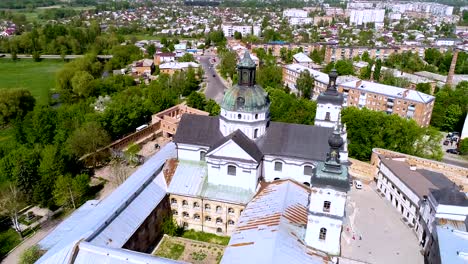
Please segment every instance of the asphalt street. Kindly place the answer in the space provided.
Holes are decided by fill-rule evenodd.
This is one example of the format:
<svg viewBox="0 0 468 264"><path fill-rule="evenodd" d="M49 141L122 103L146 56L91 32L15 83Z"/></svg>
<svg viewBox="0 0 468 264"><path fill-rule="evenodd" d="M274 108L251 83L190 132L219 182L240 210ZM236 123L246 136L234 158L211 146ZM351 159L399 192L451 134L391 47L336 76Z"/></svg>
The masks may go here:
<svg viewBox="0 0 468 264"><path fill-rule="evenodd" d="M205 95L207 98L214 99L217 103L221 103L226 87L218 75L215 69L215 66L211 64L210 60L214 59L219 60L216 56L212 55L207 55L203 56L200 56L200 62L205 72L205 81L207 84L205 91Z"/></svg>

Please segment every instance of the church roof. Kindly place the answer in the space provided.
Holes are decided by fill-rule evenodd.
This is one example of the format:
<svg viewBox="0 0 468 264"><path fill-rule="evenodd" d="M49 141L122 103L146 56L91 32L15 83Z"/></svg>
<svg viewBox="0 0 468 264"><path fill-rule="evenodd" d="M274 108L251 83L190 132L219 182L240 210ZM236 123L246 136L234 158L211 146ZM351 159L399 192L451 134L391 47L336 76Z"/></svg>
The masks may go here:
<svg viewBox="0 0 468 264"><path fill-rule="evenodd" d="M226 91L221 104L221 108L229 111L252 112L258 112L266 110L269 106L269 100L268 95L265 90L261 87L257 85L249 86L239 86L237 84L230 88Z"/></svg>
<svg viewBox="0 0 468 264"><path fill-rule="evenodd" d="M247 51L245 51L244 56L240 61L238 65L238 67L242 67L255 68L256 66L255 62L252 59L249 52Z"/></svg>
<svg viewBox="0 0 468 264"><path fill-rule="evenodd" d="M181 119L178 126L176 134L175 133L173 142L178 143L197 145L200 145L210 147L222 139L223 137L219 129L219 122L218 117L208 116L204 116L192 114L184 114Z"/></svg>
<svg viewBox="0 0 468 264"><path fill-rule="evenodd" d="M212 146L208 152L210 152L214 150L230 140L232 140L240 147L245 151L253 158L258 162L262 159L263 155L262 153L256 144L245 135L242 131L238 129L229 135L222 139L217 143L213 146Z"/></svg>
<svg viewBox="0 0 468 264"><path fill-rule="evenodd" d="M236 263L283 263L306 263L310 264L329 263L327 255L314 250L305 244L304 238L307 221L308 212L307 208L310 191L308 188L292 180L280 180L269 183L257 193L253 199L248 203L239 220L236 229L232 234L229 244L225 250L221 263L223 264Z"/></svg>
<svg viewBox="0 0 468 264"><path fill-rule="evenodd" d="M330 128L306 125L294 124L278 122L270 122L266 133L257 143L260 149L264 155L270 155L299 158L303 159L320 161L325 160L327 152L329 148L327 139L334 129Z"/></svg>
<svg viewBox="0 0 468 264"><path fill-rule="evenodd" d="M350 188L348 170L346 166L341 165L341 173L333 173L324 171L325 166L325 162L319 162L317 166L315 175L311 179L311 185L315 187L321 187L325 188L329 187L343 191L347 192Z"/></svg>

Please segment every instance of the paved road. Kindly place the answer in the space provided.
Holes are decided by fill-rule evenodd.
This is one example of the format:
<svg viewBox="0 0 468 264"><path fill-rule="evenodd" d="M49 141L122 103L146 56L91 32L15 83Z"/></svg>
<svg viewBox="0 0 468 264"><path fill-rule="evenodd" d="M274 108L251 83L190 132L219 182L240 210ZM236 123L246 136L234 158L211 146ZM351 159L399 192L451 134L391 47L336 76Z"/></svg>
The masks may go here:
<svg viewBox="0 0 468 264"><path fill-rule="evenodd" d="M468 160L466 160L459 155L448 153L446 151L447 149L451 149L456 148L456 144L453 144L443 145L443 141L445 141L447 133L443 132L443 138L441 142L443 153L444 151L444 157L443 155L442 161L448 164L449 164L466 168L468 168Z"/></svg>
<svg viewBox="0 0 468 264"><path fill-rule="evenodd" d="M49 55L45 54L40 56L41 59L62 59L62 56L60 55ZM20 59L32 59L32 56L28 54L19 54L16 56ZM81 58L85 55L67 55L66 54L65 59L74 59ZM112 55L97 55L98 58L105 59L109 59L113 57ZM11 58L11 54L0 54L0 58Z"/></svg>
<svg viewBox="0 0 468 264"><path fill-rule="evenodd" d="M217 103L221 103L226 87L218 75L215 69L215 66L211 65L210 60L214 59L219 60L216 56L210 55L206 55L204 56L200 56L200 62L202 66L206 76L205 81L207 84L205 91L205 96L208 98L214 99Z"/></svg>
<svg viewBox="0 0 468 264"><path fill-rule="evenodd" d="M51 221L46 224L43 225L40 230L39 230L31 237L27 239L20 245L11 252L6 258L2 260L1 264L17 264L20 256L23 251L35 245L40 241L56 227L56 226L64 219L60 218Z"/></svg>

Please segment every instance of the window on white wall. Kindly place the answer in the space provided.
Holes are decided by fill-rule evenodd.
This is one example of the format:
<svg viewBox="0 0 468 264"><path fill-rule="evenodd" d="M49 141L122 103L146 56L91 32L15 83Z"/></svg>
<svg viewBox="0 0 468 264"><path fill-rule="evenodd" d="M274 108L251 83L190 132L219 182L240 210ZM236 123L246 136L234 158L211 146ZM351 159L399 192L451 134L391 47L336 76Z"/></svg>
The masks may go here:
<svg viewBox="0 0 468 264"><path fill-rule="evenodd" d="M330 201L324 201L323 207L323 211L326 212L330 212L331 201L330 203Z"/></svg>
<svg viewBox="0 0 468 264"><path fill-rule="evenodd" d="M280 162L275 162L274 166L274 170L276 171L280 171L281 173L282 169L282 163Z"/></svg>
<svg viewBox="0 0 468 264"><path fill-rule="evenodd" d="M205 161L206 152L205 151L201 151L200 154L200 161Z"/></svg>
<svg viewBox="0 0 468 264"><path fill-rule="evenodd" d="M229 175L235 176L236 174L236 167L232 165L228 165L227 172L228 176Z"/></svg>
<svg viewBox="0 0 468 264"><path fill-rule="evenodd" d="M321 240L325 240L326 238L327 229L325 228L321 228L320 230L319 239Z"/></svg>
<svg viewBox="0 0 468 264"><path fill-rule="evenodd" d="M257 138L258 136L258 129L255 129L254 132L254 138Z"/></svg>
<svg viewBox="0 0 468 264"><path fill-rule="evenodd" d="M330 112L326 112L325 120L328 121L330 121Z"/></svg>
<svg viewBox="0 0 468 264"><path fill-rule="evenodd" d="M304 167L304 175L308 175L312 176L312 171L313 173L312 166L308 165L307 165L305 166Z"/></svg>

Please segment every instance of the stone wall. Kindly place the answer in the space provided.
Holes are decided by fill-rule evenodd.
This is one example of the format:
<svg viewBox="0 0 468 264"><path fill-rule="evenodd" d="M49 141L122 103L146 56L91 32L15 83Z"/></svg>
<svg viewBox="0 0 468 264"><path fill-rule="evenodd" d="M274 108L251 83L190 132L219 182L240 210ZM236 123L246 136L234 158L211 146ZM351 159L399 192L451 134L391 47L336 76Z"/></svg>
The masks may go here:
<svg viewBox="0 0 468 264"><path fill-rule="evenodd" d="M166 196L153 211L145 220L137 230L124 245L123 248L128 249L134 251L150 253L153 248L157 243L159 239L164 235L161 229L162 224L166 217L170 216L170 209L168 196Z"/></svg>
<svg viewBox="0 0 468 264"><path fill-rule="evenodd" d="M468 192L468 168L461 167L445 163L427 159L422 158L388 150L378 148L374 148L371 158L371 165L377 167L380 160L379 155L391 157L400 157L405 159L409 164L421 169L425 169L441 173L445 175L449 179L453 182L461 187L463 191Z"/></svg>
<svg viewBox="0 0 468 264"><path fill-rule="evenodd" d="M354 159L350 158L348 158L348 159L351 164L351 166L349 166L349 172L350 176L354 179L357 179L362 181L365 183L370 183L374 178L377 172L377 167L371 164Z"/></svg>

